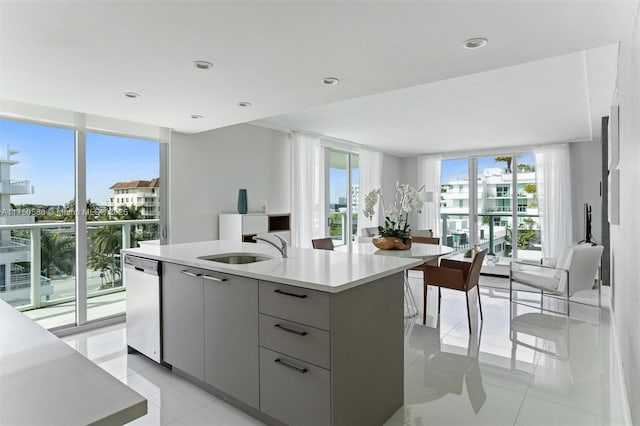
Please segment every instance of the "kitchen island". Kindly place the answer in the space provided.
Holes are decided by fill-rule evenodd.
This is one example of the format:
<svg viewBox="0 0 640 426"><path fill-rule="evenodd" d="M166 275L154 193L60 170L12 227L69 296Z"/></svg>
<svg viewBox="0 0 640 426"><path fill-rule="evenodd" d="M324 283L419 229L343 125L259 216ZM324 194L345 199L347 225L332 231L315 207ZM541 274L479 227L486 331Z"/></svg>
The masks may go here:
<svg viewBox="0 0 640 426"><path fill-rule="evenodd" d="M279 252L268 245L223 241L201 242L123 250L124 254L162 261L161 288L162 360L178 374L268 424L343 425L382 425L404 402L403 296L403 270L421 264L421 260L307 249L290 248L287 258L282 259ZM225 254L240 257L250 255L268 258L254 263L232 264L202 259L219 257Z"/></svg>

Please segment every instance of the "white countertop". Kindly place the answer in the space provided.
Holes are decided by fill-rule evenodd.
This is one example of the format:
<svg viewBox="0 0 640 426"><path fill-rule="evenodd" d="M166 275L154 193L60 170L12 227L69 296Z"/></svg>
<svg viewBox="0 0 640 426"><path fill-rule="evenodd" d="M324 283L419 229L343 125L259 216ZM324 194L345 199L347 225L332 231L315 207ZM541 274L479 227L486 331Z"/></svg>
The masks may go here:
<svg viewBox="0 0 640 426"><path fill-rule="evenodd" d="M387 256L380 256L334 251L307 249L288 247L288 258L283 259L275 248L265 244L247 243L216 240L212 241L156 246L147 246L134 249L126 249L121 252L153 259L252 278L286 284L333 293L339 292L404 270L422 264L422 260ZM245 252L265 254L274 259L248 264L234 265L197 259L201 256L238 252Z"/></svg>
<svg viewBox="0 0 640 426"><path fill-rule="evenodd" d="M146 399L106 372L49 332L0 299L0 396L0 425L111 425L127 423L147 413L147 403Z"/></svg>
<svg viewBox="0 0 640 426"><path fill-rule="evenodd" d="M381 250L376 247L370 242L365 242L361 243L353 244L352 249L353 253L368 254L383 256L390 256L406 258L413 258L422 259L427 261L453 252L453 248L447 246L422 243L413 243L410 249L402 250Z"/></svg>

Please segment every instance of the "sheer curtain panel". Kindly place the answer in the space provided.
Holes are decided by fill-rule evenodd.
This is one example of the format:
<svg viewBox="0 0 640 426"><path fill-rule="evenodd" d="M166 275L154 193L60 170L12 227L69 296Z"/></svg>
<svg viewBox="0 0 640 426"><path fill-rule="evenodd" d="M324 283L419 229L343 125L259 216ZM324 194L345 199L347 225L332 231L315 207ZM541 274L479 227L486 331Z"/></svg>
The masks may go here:
<svg viewBox="0 0 640 426"><path fill-rule="evenodd" d="M319 138L297 132L293 132L290 137L292 142L292 168L292 192L291 196L292 204L292 246L312 248L311 239L323 237L325 233L325 183L323 153Z"/></svg>
<svg viewBox="0 0 640 426"><path fill-rule="evenodd" d="M535 161L538 199L543 255L544 257L557 258L564 247L572 243L572 222L570 158L569 144L552 144L535 147Z"/></svg>
<svg viewBox="0 0 640 426"><path fill-rule="evenodd" d="M422 214L417 217L418 229L431 229L434 236L442 238L441 223L440 217L441 169L442 155L419 156L417 170L418 180L417 187L419 188L424 185L424 191L433 193L433 201L425 203Z"/></svg>
<svg viewBox="0 0 640 426"><path fill-rule="evenodd" d="M377 151L361 148L359 151L360 181L358 205L360 206L360 211L358 211L358 235L362 235L360 231L364 228L372 227L376 227L382 224L383 218L383 214L376 214L370 219L366 217L362 214L365 204L364 200L367 193L376 188L381 187L382 181L382 176L383 154Z"/></svg>

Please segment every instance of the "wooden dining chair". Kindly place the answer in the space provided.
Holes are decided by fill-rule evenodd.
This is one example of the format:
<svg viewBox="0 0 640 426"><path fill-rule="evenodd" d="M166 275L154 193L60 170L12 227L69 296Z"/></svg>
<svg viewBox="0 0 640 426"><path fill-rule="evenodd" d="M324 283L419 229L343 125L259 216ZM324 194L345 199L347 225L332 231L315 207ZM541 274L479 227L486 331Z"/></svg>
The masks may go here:
<svg viewBox="0 0 640 426"><path fill-rule="evenodd" d="M330 250L334 250L334 247L332 238L320 238L318 239L313 239L312 241L312 245L314 249Z"/></svg>
<svg viewBox="0 0 640 426"><path fill-rule="evenodd" d="M424 284L424 291L425 295L424 300L423 323L426 324L426 297L427 285L433 285L438 286L438 315L440 311L441 297L441 287L465 292L467 309L468 324L470 333L472 332L471 327L468 292L476 287L481 320L483 320L482 309L478 284L481 267L487 251L487 249L476 254L471 262L467 261L459 261L448 259L442 259L438 267L426 265L424 272L425 279Z"/></svg>

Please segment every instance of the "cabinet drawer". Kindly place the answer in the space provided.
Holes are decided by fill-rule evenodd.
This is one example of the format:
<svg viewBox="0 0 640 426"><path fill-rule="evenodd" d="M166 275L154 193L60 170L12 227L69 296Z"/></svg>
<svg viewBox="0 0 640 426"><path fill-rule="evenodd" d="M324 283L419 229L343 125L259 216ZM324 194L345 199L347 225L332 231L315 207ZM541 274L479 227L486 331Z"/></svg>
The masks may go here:
<svg viewBox="0 0 640 426"><path fill-rule="evenodd" d="M330 374L328 370L290 358L276 352L260 347L260 410L284 423L291 425L330 425Z"/></svg>
<svg viewBox="0 0 640 426"><path fill-rule="evenodd" d="M259 324L260 330L260 345L273 350L299 359L325 368L330 369L330 335L327 331L312 327L288 321L262 314L260 314Z"/></svg>
<svg viewBox="0 0 640 426"><path fill-rule="evenodd" d="M260 281L259 302L259 308L260 312L266 314L319 328L326 330L330 330L330 294L328 293L275 283Z"/></svg>

